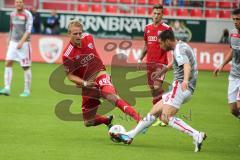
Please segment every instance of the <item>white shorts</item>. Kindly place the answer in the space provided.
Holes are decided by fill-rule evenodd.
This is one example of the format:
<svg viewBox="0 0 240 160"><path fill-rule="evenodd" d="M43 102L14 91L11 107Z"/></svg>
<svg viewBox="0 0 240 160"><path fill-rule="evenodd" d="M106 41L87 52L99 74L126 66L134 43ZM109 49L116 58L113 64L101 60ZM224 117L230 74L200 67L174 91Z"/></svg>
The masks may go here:
<svg viewBox="0 0 240 160"><path fill-rule="evenodd" d="M31 66L31 47L29 42L24 42L22 47L21 49L17 49L18 42L16 42L10 41L8 48L7 54L6 56L6 60L12 60L20 62L20 65L23 67Z"/></svg>
<svg viewBox="0 0 240 160"><path fill-rule="evenodd" d="M228 102L229 104L232 103L239 101L240 101L240 79L234 78L229 76L229 80L228 91Z"/></svg>
<svg viewBox="0 0 240 160"><path fill-rule="evenodd" d="M174 81L172 85L172 89L170 91L166 93L162 96L163 104L167 104L172 106L178 109L180 109L181 104L185 103L186 102L191 98L192 94L190 90L188 90L182 91L181 86L181 85L178 81Z"/></svg>

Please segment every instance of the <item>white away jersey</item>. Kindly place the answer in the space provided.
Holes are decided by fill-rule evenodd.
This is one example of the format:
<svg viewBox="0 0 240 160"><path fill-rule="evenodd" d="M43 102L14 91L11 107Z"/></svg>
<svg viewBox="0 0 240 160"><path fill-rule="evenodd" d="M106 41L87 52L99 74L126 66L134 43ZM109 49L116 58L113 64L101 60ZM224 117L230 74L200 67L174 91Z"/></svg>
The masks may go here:
<svg viewBox="0 0 240 160"><path fill-rule="evenodd" d="M181 83L183 82L184 76L184 71L183 66L185 63L189 63L191 67L191 70L189 82L189 88L192 93L194 92L196 86L197 76L198 75L197 64L194 52L192 48L187 44L181 41L179 41L176 46L174 50L173 55L174 60L173 61L174 79Z"/></svg>
<svg viewBox="0 0 240 160"><path fill-rule="evenodd" d="M240 78L240 34L239 34L237 29L233 29L230 33L230 44L233 51L232 60L232 65L230 73L230 77L231 76L235 78Z"/></svg>
<svg viewBox="0 0 240 160"><path fill-rule="evenodd" d="M15 11L11 12L10 17L10 40L16 42L17 42L21 39L25 32L27 32L31 33L33 21L32 15L29 11L24 9L22 13L17 13L17 11ZM30 37L29 38L28 36L27 41L30 41Z"/></svg>

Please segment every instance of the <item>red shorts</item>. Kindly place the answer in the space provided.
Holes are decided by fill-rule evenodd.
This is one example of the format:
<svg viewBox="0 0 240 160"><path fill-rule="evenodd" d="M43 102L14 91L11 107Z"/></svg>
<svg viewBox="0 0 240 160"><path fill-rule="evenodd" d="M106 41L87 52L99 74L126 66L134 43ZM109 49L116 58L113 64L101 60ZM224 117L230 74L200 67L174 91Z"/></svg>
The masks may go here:
<svg viewBox="0 0 240 160"><path fill-rule="evenodd" d="M82 90L82 109L83 117L85 120L92 119L95 117L98 107L101 103L99 99L102 97L104 98L109 94L117 94L116 90L113 85L111 81L111 77L107 74L103 74L95 79L96 84L96 89L92 89L84 88Z"/></svg>
<svg viewBox="0 0 240 160"><path fill-rule="evenodd" d="M147 71L148 85L149 85L151 89L153 89L154 81L163 81L165 77L165 74L160 77L154 79L153 77L153 73L162 69L165 65L156 63L147 63Z"/></svg>

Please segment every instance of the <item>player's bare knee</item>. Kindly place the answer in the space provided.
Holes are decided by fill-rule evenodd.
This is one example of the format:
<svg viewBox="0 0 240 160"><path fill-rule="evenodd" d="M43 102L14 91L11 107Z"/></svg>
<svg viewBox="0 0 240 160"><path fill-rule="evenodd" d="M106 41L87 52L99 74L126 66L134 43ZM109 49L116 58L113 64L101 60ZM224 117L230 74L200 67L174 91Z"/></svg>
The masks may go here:
<svg viewBox="0 0 240 160"><path fill-rule="evenodd" d="M89 127L93 126L94 122L91 120L84 120L84 125L85 127Z"/></svg>
<svg viewBox="0 0 240 160"><path fill-rule="evenodd" d="M114 103L118 100L118 96L114 94L108 94L106 97L106 99Z"/></svg>
<svg viewBox="0 0 240 160"><path fill-rule="evenodd" d="M27 70L31 67L28 66L26 67L22 67L25 72Z"/></svg>
<svg viewBox="0 0 240 160"><path fill-rule="evenodd" d="M13 61L6 61L5 66L8 67L12 67L13 63Z"/></svg>
<svg viewBox="0 0 240 160"><path fill-rule="evenodd" d="M231 114L237 117L239 116L239 110L235 108L232 108L231 110Z"/></svg>
<svg viewBox="0 0 240 160"><path fill-rule="evenodd" d="M161 121L165 123L166 124L168 124L169 120L170 117L168 117L170 116L164 113L162 113L160 117Z"/></svg>

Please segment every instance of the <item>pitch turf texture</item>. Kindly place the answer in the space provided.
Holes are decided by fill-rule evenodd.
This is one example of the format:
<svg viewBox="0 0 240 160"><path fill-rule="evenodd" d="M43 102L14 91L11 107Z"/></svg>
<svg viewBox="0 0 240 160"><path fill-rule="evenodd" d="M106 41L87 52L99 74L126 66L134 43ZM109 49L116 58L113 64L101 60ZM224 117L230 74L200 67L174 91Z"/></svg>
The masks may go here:
<svg viewBox="0 0 240 160"><path fill-rule="evenodd" d="M19 95L23 89L23 76L21 68L16 63L14 66L13 80L11 93L10 97L0 96L0 160L28 160L32 159L37 160L80 160L84 159L125 160L145 160L149 159L154 160L176 160L198 160L217 160L239 160L240 146L240 121L233 117L229 112L227 105L227 73L223 73L217 78L213 78L211 72L199 72L199 78L196 91L190 102L184 105L178 115L180 117L195 128L206 132L208 136L207 140L203 145L202 152L198 153L193 152L194 148L190 137L169 127L151 127L145 135L140 135L128 146L121 144L116 144L111 141L107 133L107 129L104 125L96 127L85 128L81 121L64 121L59 119L55 113L55 107L58 102L64 99L72 99L74 100L71 112L77 114L81 112L81 100L80 96L74 95L64 95L53 90L49 86L49 76L57 66L52 64L42 64L34 63L32 69L33 73L32 88L31 96L27 98L20 98ZM128 130L134 126L135 122L124 116L117 108L109 113L115 115L114 124L121 124ZM143 116L147 113L151 106L151 97L143 97L136 100L136 108ZM0 85L3 86L3 77L4 63L0 62ZM145 85L131 89L140 91L146 89ZM171 81L172 76L172 72L168 72L167 81ZM138 76L136 73L129 73L130 78ZM118 89L125 89L124 85L116 85Z"/></svg>

